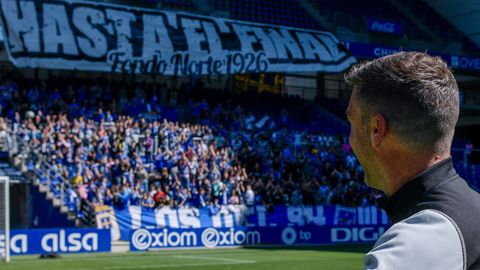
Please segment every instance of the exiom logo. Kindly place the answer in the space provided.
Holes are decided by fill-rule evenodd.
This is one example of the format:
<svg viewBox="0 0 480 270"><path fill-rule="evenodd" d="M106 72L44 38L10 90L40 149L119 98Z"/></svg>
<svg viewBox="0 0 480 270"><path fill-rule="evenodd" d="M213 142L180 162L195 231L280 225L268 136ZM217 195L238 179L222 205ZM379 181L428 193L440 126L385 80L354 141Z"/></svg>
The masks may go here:
<svg viewBox="0 0 480 270"><path fill-rule="evenodd" d="M261 237L259 231L236 231L232 228L227 231L219 231L213 228L209 228L204 230L202 234L202 242L205 247L227 246L234 245L253 245L261 243Z"/></svg>
<svg viewBox="0 0 480 270"><path fill-rule="evenodd" d="M261 240L261 234L257 231L236 231L232 228L227 231L223 231L212 228L208 228L202 231L198 230L185 231L177 230L170 230L165 228L161 230L156 230L138 229L132 234L131 241L132 246L137 250L142 251L150 249L161 248L188 247L203 246L209 248L220 246L243 245L250 245L259 244Z"/></svg>
<svg viewBox="0 0 480 270"><path fill-rule="evenodd" d="M195 233L191 232L184 232L180 233L176 232L170 232L166 228L161 231L157 232L150 232L149 230L143 229L136 230L133 234L131 240L134 247L139 250L146 250L151 248L174 247L197 246L197 237Z"/></svg>

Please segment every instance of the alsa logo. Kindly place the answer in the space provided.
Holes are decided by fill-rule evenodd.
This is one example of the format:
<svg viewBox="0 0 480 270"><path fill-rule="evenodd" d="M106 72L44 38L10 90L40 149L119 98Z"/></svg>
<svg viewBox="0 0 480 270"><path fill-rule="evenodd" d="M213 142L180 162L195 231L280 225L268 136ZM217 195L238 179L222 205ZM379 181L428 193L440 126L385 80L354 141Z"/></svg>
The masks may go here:
<svg viewBox="0 0 480 270"><path fill-rule="evenodd" d="M58 234L54 233L47 234L42 238L41 242L41 246L44 251L49 252L77 252L82 250L89 251L98 251L98 233L88 233L83 235L83 237L81 233L70 233L67 237L64 230L60 230Z"/></svg>
<svg viewBox="0 0 480 270"><path fill-rule="evenodd" d="M57 233L50 233L46 234L42 237L40 242L42 252L65 252L94 251L98 251L98 234L93 232L84 234L78 233L73 233L67 234L65 230L61 230ZM14 254L25 254L29 253L29 240L28 242L29 236L26 234L17 234L11 237L10 246L11 252ZM37 244L35 243L30 243L31 244Z"/></svg>
<svg viewBox="0 0 480 270"><path fill-rule="evenodd" d="M18 234L11 237L10 242L10 248L12 253L17 254L23 254L28 252L28 236L25 234Z"/></svg>
<svg viewBox="0 0 480 270"><path fill-rule="evenodd" d="M370 242L375 241L385 232L385 228L381 227L375 228L376 227L350 228L345 227L343 228L331 228L331 242Z"/></svg>

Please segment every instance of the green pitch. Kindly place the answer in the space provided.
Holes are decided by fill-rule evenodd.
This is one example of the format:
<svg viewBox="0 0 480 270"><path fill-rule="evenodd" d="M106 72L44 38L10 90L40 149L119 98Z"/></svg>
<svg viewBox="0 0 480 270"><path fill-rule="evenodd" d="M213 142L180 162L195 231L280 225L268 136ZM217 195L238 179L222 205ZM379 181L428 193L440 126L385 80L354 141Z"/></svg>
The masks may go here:
<svg viewBox="0 0 480 270"><path fill-rule="evenodd" d="M0 269L5 270L95 270L132 270L145 269L149 270L160 269L181 269L204 270L218 269L225 270L231 269L266 270L293 270L297 269L306 270L310 269L321 270L339 269L346 270L363 268L363 254L369 250L370 246L331 246L333 247L290 249L285 248L261 249L248 248L236 249L229 249L161 251L136 253L63 255L56 259L40 259L36 257L29 256L13 257L10 264L0 263Z"/></svg>

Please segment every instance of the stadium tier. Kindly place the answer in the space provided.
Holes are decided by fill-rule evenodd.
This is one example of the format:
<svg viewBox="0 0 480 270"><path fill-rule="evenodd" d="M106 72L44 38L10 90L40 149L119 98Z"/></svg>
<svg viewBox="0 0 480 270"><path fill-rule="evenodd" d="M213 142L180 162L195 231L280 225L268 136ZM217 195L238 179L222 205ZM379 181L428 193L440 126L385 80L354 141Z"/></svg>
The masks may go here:
<svg viewBox="0 0 480 270"><path fill-rule="evenodd" d="M241 20L334 32L344 41L360 41L381 42L385 45L407 47L412 46L417 49L423 49L426 43L437 51L446 52L453 50L457 53L461 52L467 54L478 55L478 46L470 39L455 27L428 3L421 1L400 1L396 0L366 1L343 0L339 1L328 0L310 1L306 0L294 1L287 0L277 1L224 1L218 0L196 1L167 1L121 1L121 3L136 6L198 13ZM347 28L353 35L346 32L340 28ZM398 29L392 31L392 25ZM382 37L382 33L391 33ZM373 28L371 23L377 21ZM441 41L446 42L440 46Z"/></svg>
<svg viewBox="0 0 480 270"><path fill-rule="evenodd" d="M257 1L250 0L244 1L228 1L214 0L213 3L214 10L220 10L227 11L230 16L230 18L235 19L265 23L279 25L283 25L309 29L324 30L321 26L298 2L286 0L276 1L267 1L259 5Z"/></svg>

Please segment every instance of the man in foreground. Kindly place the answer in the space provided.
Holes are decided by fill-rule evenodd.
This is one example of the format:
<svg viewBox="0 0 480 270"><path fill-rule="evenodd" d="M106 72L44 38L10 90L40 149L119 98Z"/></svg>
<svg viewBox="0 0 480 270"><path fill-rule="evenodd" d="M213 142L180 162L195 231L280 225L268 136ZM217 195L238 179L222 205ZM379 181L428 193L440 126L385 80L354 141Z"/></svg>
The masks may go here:
<svg viewBox="0 0 480 270"><path fill-rule="evenodd" d="M450 155L450 150L459 113L459 96L457 84L449 68L440 58L417 52L401 52L354 66L345 77L346 83L354 88L346 114L351 124L350 143L359 161L364 168L366 184L384 192L388 198L378 204L387 211L393 225L376 243L371 251L365 257L365 269L449 269L480 269L480 195L469 187L465 181L455 172Z"/></svg>

